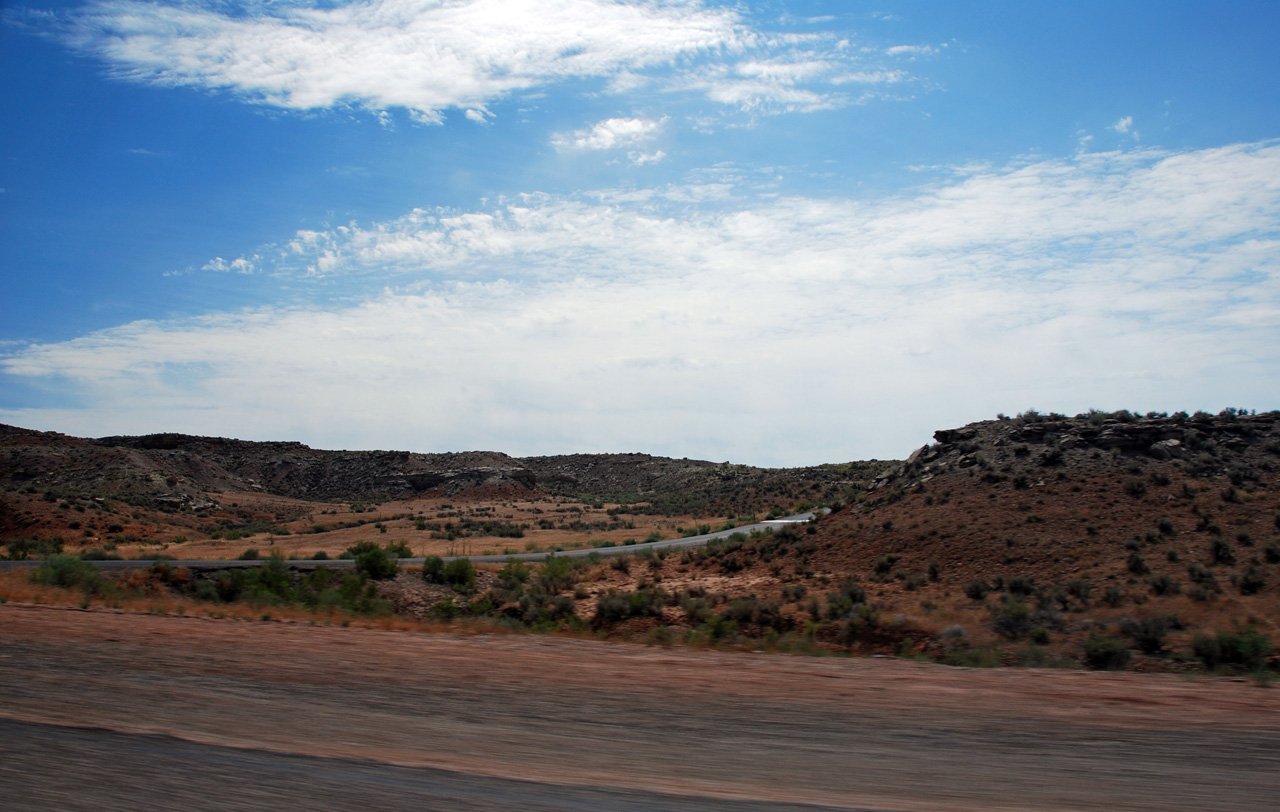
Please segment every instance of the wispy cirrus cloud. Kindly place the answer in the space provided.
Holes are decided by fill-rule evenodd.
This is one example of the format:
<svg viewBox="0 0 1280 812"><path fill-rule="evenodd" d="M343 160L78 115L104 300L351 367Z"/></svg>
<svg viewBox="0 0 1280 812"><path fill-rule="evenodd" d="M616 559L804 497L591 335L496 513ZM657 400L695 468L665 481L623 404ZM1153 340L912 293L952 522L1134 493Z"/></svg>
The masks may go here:
<svg viewBox="0 0 1280 812"><path fill-rule="evenodd" d="M933 46L927 45L897 45L886 48L886 53L893 56L900 56L910 58L932 56L938 54L938 49Z"/></svg>
<svg viewBox="0 0 1280 812"><path fill-rule="evenodd" d="M67 341L8 348L0 361L4 375L61 386L94 407L0 411L0 420L87 434L172 428L205 433L292 437L331 447L494 448L520 453L635 449L772 465L903 455L937 428L1014 409L1188 409L1272 403L1280 360L1280 144L1262 143L1186 152L1089 153L998 168L972 167L909 194L871 200L772 196L725 184L511 198L485 211L417 210L390 222L299 232L254 260L270 273L344 280L359 301L335 307L283 306L169 322L140 322Z"/></svg>
<svg viewBox="0 0 1280 812"><path fill-rule="evenodd" d="M571 80L601 78L610 92L627 92L657 80L663 87L699 90L712 100L758 112L826 109L846 102L830 80L839 75L873 75L886 67L862 64L863 55L819 35L784 35L759 29L738 9L689 0L364 0L344 5L296 1L227 3L216 0L101 0L57 17L43 11L9 15L35 29L55 32L75 48L103 59L115 75L132 81L229 91L246 100L285 109L312 110L350 104L377 112L400 107L423 122L440 123L446 110L457 109L474 121L486 121L495 102Z"/></svg>

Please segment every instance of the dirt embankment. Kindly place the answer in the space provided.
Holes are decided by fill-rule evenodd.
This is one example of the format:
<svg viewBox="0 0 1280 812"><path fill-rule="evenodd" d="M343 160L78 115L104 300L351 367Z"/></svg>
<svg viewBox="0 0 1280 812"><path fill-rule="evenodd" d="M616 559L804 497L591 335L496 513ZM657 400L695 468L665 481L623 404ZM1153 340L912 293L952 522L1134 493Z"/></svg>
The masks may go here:
<svg viewBox="0 0 1280 812"><path fill-rule="evenodd" d="M471 789L486 787L484 776L533 779L540 786L606 787L625 808L662 808L645 793L666 792L667 808L710 808L702 802L810 803L845 809L1272 809L1280 784L1280 693L1245 682L1160 675L968 670L889 660L785 657L617 645L549 637L424 635L346 628L0 605L0 714L13 734L33 738L31 747L9 741L0 783L15 789L33 742L51 725L99 728L129 737L163 733L204 747L260 750L279 756L324 760L336 769L356 758L368 770L441 769ZM59 791L82 800L121 776L56 775L42 767L36 802L55 805ZM379 808L405 808L413 773L395 772L396 780L372 785L367 802ZM152 806L146 775L134 777L139 807ZM147 769L160 776L170 766L161 750ZM307 800L283 798L276 808L314 808ZM219 793L211 786L206 808L218 808ZM67 738L66 747L90 748L91 742Z"/></svg>

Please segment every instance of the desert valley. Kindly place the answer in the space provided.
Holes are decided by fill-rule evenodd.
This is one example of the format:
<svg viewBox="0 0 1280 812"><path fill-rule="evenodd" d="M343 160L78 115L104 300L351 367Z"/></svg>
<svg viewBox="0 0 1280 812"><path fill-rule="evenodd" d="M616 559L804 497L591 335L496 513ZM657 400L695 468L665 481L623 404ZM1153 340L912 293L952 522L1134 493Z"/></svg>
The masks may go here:
<svg viewBox="0 0 1280 812"><path fill-rule="evenodd" d="M510 796L529 803L611 805L591 795L607 786L641 808L752 808L746 799L852 808L994 808L1012 786L977 777L1020 736L1046 725L1078 745L1105 729L1140 738L1218 735L1237 768L1253 762L1280 732L1272 645L1280 615L1280 415L1228 410L1218 414L1021 414L945 430L903 458L780 470L624 453L516 459L499 453L322 452L302 445L169 435L84 439L5 427L0 451L0 525L8 560L0 579L6 653L1 672L14 739L53 729L89 761L166 736L193 748L235 746L293 757L444 770L428 793L407 772L385 801L393 807L493 778L467 808L509 808ZM797 713L835 742L847 735L838 717L867 728L852 786L842 749L807 752L813 780L777 779L768 795L749 776L747 751L727 752L735 708L779 735ZM1267 808L1265 781L1205 770L1199 746L1150 754L1150 769L1182 771L1187 808ZM1175 807L1167 797L1147 803L1125 777L1084 788L1056 772L1017 808ZM975 736L987 718L1000 732L924 785L897 780L888 740L929 728L915 759L948 752L950 736ZM634 711L651 697L689 705L686 733L647 731L663 713ZM548 714L558 720L541 733L565 743L562 759L540 755L524 722ZM639 746L647 753L635 769L612 774L604 764ZM474 724L502 727L507 745L482 745ZM376 692L399 684L408 693L375 714ZM404 698L412 694L447 711L419 718ZM330 707L329 691L360 697L355 708ZM803 755L781 744L770 751L780 765ZM735 778L715 777L710 752ZM600 741L626 741L613 757ZM151 697L150 678L172 686ZM134 695L149 709L130 712Z"/></svg>

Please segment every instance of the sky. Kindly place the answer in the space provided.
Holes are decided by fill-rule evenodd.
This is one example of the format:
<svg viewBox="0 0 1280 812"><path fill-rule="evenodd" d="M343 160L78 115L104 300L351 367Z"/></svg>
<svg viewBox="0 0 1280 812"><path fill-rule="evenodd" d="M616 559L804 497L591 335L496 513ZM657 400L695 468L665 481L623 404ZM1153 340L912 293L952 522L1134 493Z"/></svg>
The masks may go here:
<svg viewBox="0 0 1280 812"><path fill-rule="evenodd" d="M5 0L0 18L0 422L82 436L173 432L307 443L317 448L505 452L516 455L633 451L773 467L904 457L943 429L1005 413L1280 408L1280 7L1280 3L1110 2L1069 3L648 0L177 0L78 2Z"/></svg>

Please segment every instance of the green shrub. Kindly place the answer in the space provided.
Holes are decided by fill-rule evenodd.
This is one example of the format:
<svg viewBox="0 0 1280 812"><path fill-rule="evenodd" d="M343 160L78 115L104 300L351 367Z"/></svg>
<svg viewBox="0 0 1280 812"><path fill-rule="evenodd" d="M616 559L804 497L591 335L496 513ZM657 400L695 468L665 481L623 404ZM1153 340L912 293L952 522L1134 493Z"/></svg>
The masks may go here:
<svg viewBox="0 0 1280 812"><path fill-rule="evenodd" d="M338 557L346 560L357 559L360 555L382 549L376 542L368 541L360 541L344 550Z"/></svg>
<svg viewBox="0 0 1280 812"><path fill-rule="evenodd" d="M1129 651L1120 640L1092 634L1085 642L1085 662L1088 667L1097 670L1122 670L1127 667L1130 657Z"/></svg>
<svg viewBox="0 0 1280 812"><path fill-rule="evenodd" d="M1127 559L1127 566L1129 571L1137 575L1144 575L1150 572L1150 569L1146 562L1144 557L1138 552L1132 552Z"/></svg>
<svg viewBox="0 0 1280 812"><path fill-rule="evenodd" d="M385 580L395 577L398 571L398 563L383 550L376 547L360 554L356 558L355 568L357 572L362 573L374 580Z"/></svg>
<svg viewBox="0 0 1280 812"><path fill-rule="evenodd" d="M1127 619L1121 622L1121 631L1132 638L1136 646L1146 654L1158 654L1163 648L1169 625L1167 618L1153 617L1140 620Z"/></svg>
<svg viewBox="0 0 1280 812"><path fill-rule="evenodd" d="M874 567L874 574L878 577L884 577L889 574L899 558L896 554L888 553L875 560Z"/></svg>
<svg viewBox="0 0 1280 812"><path fill-rule="evenodd" d="M49 558L61 554L63 550L63 541L58 538L49 538L47 539L24 539L14 540L7 543L8 558L12 560L26 560L30 558Z"/></svg>
<svg viewBox="0 0 1280 812"><path fill-rule="evenodd" d="M206 579L200 579L195 581L192 587L192 597L199 601L210 602L219 602L221 599L216 586L213 581Z"/></svg>
<svg viewBox="0 0 1280 812"><path fill-rule="evenodd" d="M1251 626L1246 626L1233 632L1219 633L1215 636L1202 632L1195 633L1192 640L1192 646L1195 656L1201 660L1207 668L1214 669L1224 666L1233 666L1249 670L1255 670L1263 667L1272 650L1270 637L1261 633Z"/></svg>
<svg viewBox="0 0 1280 812"><path fill-rule="evenodd" d="M975 579L966 584L964 588L964 592L966 596L975 601L980 601L984 600L989 591L990 587L984 580L979 579Z"/></svg>
<svg viewBox="0 0 1280 812"><path fill-rule="evenodd" d="M1147 485L1141 479L1131 478L1124 483L1124 489L1127 494L1135 498L1141 498L1147 493Z"/></svg>
<svg viewBox="0 0 1280 812"><path fill-rule="evenodd" d="M49 557L44 565L35 571L31 577L32 581L40 584L65 588L78 588L90 595L105 595L114 591L114 585L91 565L74 556L58 554Z"/></svg>
<svg viewBox="0 0 1280 812"><path fill-rule="evenodd" d="M698 628L698 632L713 641L718 642L727 639L731 640L737 636L737 623L720 615L714 615Z"/></svg>
<svg viewBox="0 0 1280 812"><path fill-rule="evenodd" d="M595 616L598 623L611 624L633 617L662 617L663 608L670 602L670 595L660 588L652 587L643 587L632 592L617 593L612 591L597 597L597 602ZM692 620L693 615L686 610Z"/></svg>
<svg viewBox="0 0 1280 812"><path fill-rule="evenodd" d="M1002 665L999 651L989 646L977 647L961 644L950 649L944 653L940 659L944 663L950 665L971 668L996 668Z"/></svg>
<svg viewBox="0 0 1280 812"><path fill-rule="evenodd" d="M565 556L558 556L550 555L545 558L536 578L536 582L542 590L550 594L558 594L569 589L577 582L578 566L575 559Z"/></svg>
<svg viewBox="0 0 1280 812"><path fill-rule="evenodd" d="M1067 592L1078 600L1083 604L1087 605L1092 591L1092 585L1088 580L1082 579L1075 579L1068 581L1066 586Z"/></svg>
<svg viewBox="0 0 1280 812"><path fill-rule="evenodd" d="M258 560L260 556L259 549L251 547L246 549L238 556L236 560L249 561Z"/></svg>
<svg viewBox="0 0 1280 812"><path fill-rule="evenodd" d="M1265 576L1262 570L1256 565L1250 565L1240 577L1238 587L1242 595L1252 595L1262 590L1266 584Z"/></svg>
<svg viewBox="0 0 1280 812"><path fill-rule="evenodd" d="M1211 544L1211 556L1214 564L1231 565L1235 563L1236 559L1230 543L1220 538L1215 538Z"/></svg>
<svg viewBox="0 0 1280 812"><path fill-rule="evenodd" d="M1032 579L1024 576L1016 576L1009 579L1006 585L1006 591L1013 595L1022 596L1028 596L1036 593L1036 587Z"/></svg>
<svg viewBox="0 0 1280 812"><path fill-rule="evenodd" d="M1152 577L1149 582L1153 593L1157 595L1176 595L1181 591L1178 583L1169 576L1164 574L1160 574Z"/></svg>
<svg viewBox="0 0 1280 812"><path fill-rule="evenodd" d="M518 561L509 561L498 574L498 578L502 587L510 591L518 591L530 578L532 571L531 567Z"/></svg>
<svg viewBox="0 0 1280 812"><path fill-rule="evenodd" d="M458 592L468 593L474 591L477 580L476 572L470 561L464 558L456 558L444 566L442 573L443 581Z"/></svg>
<svg viewBox="0 0 1280 812"><path fill-rule="evenodd" d="M517 608L520 620L525 624L535 629L551 629L576 616L574 601L566 596L552 595L536 590L531 590L520 597Z"/></svg>
<svg viewBox="0 0 1280 812"><path fill-rule="evenodd" d="M838 620L849 618L859 606L867 604L867 593L855 579L850 578L841 583L840 590L827 594L827 615L829 619Z"/></svg>
<svg viewBox="0 0 1280 812"><path fill-rule="evenodd" d="M412 551L404 540L400 540L386 544L384 548L388 556L399 558L409 558L413 557Z"/></svg>
<svg viewBox="0 0 1280 812"><path fill-rule="evenodd" d="M1013 599L1007 599L992 610L995 616L992 625L993 629L1002 636L1012 639L1018 639L1030 631L1033 625L1029 608L1019 600Z"/></svg>
<svg viewBox="0 0 1280 812"><path fill-rule="evenodd" d="M443 574L445 565L443 559L438 556L432 555L424 558L422 570L422 576L424 580L430 583L444 584L445 582Z"/></svg>
<svg viewBox="0 0 1280 812"><path fill-rule="evenodd" d="M779 613L777 603L770 601L761 601L753 595L733 599L722 614L724 618L737 624L752 624L767 627L775 627L781 624L782 619Z"/></svg>

